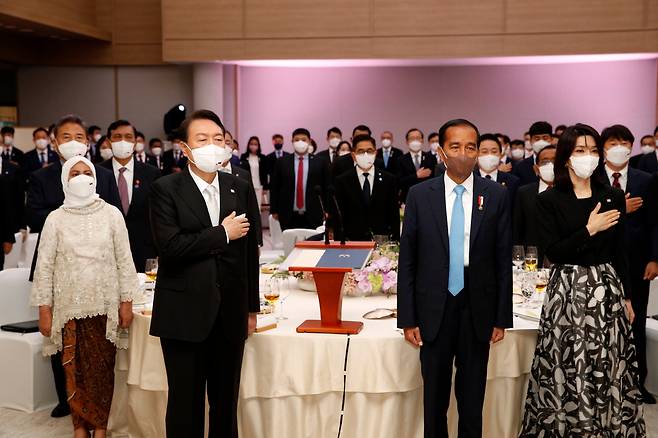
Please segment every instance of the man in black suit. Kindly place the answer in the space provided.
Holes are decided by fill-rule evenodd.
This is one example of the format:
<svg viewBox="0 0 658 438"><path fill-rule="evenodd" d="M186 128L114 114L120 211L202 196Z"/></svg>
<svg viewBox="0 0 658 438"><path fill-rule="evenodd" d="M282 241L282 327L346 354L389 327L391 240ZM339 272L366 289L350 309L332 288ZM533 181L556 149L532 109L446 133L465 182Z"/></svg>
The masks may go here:
<svg viewBox="0 0 658 438"><path fill-rule="evenodd" d="M24 152L16 147L15 148L14 141L14 137L15 131L13 127L9 126L5 126L0 129L0 135L2 138L3 144L3 148L1 156L3 160L12 162L23 169L25 164L24 157Z"/></svg>
<svg viewBox="0 0 658 438"><path fill-rule="evenodd" d="M513 216L513 245L534 246L538 249L538 264L540 267L544 266L543 252L541 246L539 246L538 221L536 210L536 203L539 194L553 186L554 180L554 172L553 167L555 156L556 148L551 145L541 150L537 157L537 162L534 169L539 179L539 182L527 184L518 189L514 203Z"/></svg>
<svg viewBox="0 0 658 438"><path fill-rule="evenodd" d="M393 134L389 131L384 131L380 137L382 147L377 150L377 158L383 164L382 169L394 175L397 175L397 160L404 155L402 150L393 146Z"/></svg>
<svg viewBox="0 0 658 438"><path fill-rule="evenodd" d="M224 145L224 128L218 116L207 109L195 112L182 123L181 128L183 150L189 160L189 166L178 173L163 177L153 183L150 199L151 225L159 258L158 278L156 283L150 334L160 338L169 386L166 420L167 437L203 438L206 393L209 405L209 437L238 438L237 407L241 368L245 339L255 330L256 316L260 309L259 292L258 244L254 228L249 226L259 214L255 192L248 182L229 174L217 171L218 146Z"/></svg>
<svg viewBox="0 0 658 438"><path fill-rule="evenodd" d="M33 232L40 232L48 215L62 205L64 201L64 194L61 181L62 163L73 156L77 155L84 156L87 151L87 138L85 124L78 116L70 115L60 119L55 126L53 133L55 138L53 146L60 159L52 164L36 171L31 174L29 187L27 195L27 222ZM59 403L53 410L51 416L58 417L68 415L70 411L67 401L66 386L64 372L61 361L61 354L51 355L51 361ZM97 185L96 190L100 197L110 204L121 208L120 198L113 180L112 172L95 164ZM38 243L33 257L30 278L32 279L38 256Z"/></svg>
<svg viewBox="0 0 658 438"><path fill-rule="evenodd" d="M154 181L161 176L160 171L152 165L137 161L133 155L137 133L132 125L127 120L117 120L109 125L107 135L112 144L113 158L100 164L100 165L113 173L113 181L121 202L121 208L127 227L133 261L137 272L145 272L145 259L156 258L156 253L153 244L148 215L147 203L150 190Z"/></svg>
<svg viewBox="0 0 658 438"><path fill-rule="evenodd" d="M163 157L163 174L178 173L187 166L187 158L181 149L181 140L177 134L173 134L170 138L172 145L172 149L164 152Z"/></svg>
<svg viewBox="0 0 658 438"><path fill-rule="evenodd" d="M648 173L652 174L658 172L658 125L654 131L654 151L650 153L649 148L646 148L647 153L644 154L640 159L638 163L637 168Z"/></svg>
<svg viewBox="0 0 658 438"><path fill-rule="evenodd" d="M383 235L397 241L400 235L400 217L397 199L391 195L397 193L397 182L395 176L375 167L376 147L375 139L364 134L353 138L353 155L356 165L353 169L341 175L336 179L335 188L336 198L342 213L344 230L337 230L336 239L340 238L343 234L347 240L356 241L371 241L375 235Z"/></svg>
<svg viewBox="0 0 658 438"><path fill-rule="evenodd" d="M397 160L397 174L399 179L400 197L400 202L405 204L408 191L412 187L417 184L428 180L435 176L437 161L432 154L422 151L424 134L419 129L413 128L407 132L405 137L410 151Z"/></svg>
<svg viewBox="0 0 658 438"><path fill-rule="evenodd" d="M162 141L158 138L153 138L149 140L149 148L150 154L147 158L147 163L155 167L163 173L164 166L162 154L163 148Z"/></svg>
<svg viewBox="0 0 658 438"><path fill-rule="evenodd" d="M510 204L513 207L517 191L519 187L519 178L509 173L500 171L498 169L501 162L502 148L498 138L493 134L484 134L480 136L480 143L477 168L475 171L478 176L497 182L506 187Z"/></svg>
<svg viewBox="0 0 658 438"><path fill-rule="evenodd" d="M322 151L315 154L318 158L325 160L328 166L332 166L334 162L338 157L337 149L342 140L342 134L341 130L337 127L331 127L327 133L327 137L328 149Z"/></svg>
<svg viewBox="0 0 658 438"><path fill-rule="evenodd" d="M482 437L482 410L485 392L490 343L495 343L503 339L506 328L512 327L511 220L505 188L473 174L478 152L479 135L476 127L469 121L460 119L447 122L440 129L441 154L448 167L444 175L417 185L410 190L407 201L400 250L398 292L398 327L404 329L405 339L420 350L421 369L424 383L424 434L425 438L448 437L446 414L449 406L454 360L455 373L455 392L458 404L460 437Z"/></svg>
<svg viewBox="0 0 658 438"><path fill-rule="evenodd" d="M10 252L15 242L15 232L13 231L14 223L12 216L13 212L11 205L12 201L11 194L8 182L0 177L0 204L3 208L3 212L0 216L0 244L2 245L0 249L0 270L3 270L5 255Z"/></svg>
<svg viewBox="0 0 658 438"><path fill-rule="evenodd" d="M4 159L0 159L0 180L3 180L9 192L9 204L8 209L12 211L11 220L11 227L14 233L21 229L24 229L26 225L25 204L26 180L26 174L24 170L13 162Z"/></svg>
<svg viewBox="0 0 658 438"><path fill-rule="evenodd" d="M647 154L654 153L656 149L656 144L658 141L654 139L654 135L646 135L642 137L640 147L641 152L631 157L629 161L629 166L634 168L638 168L640 160Z"/></svg>
<svg viewBox="0 0 658 438"><path fill-rule="evenodd" d="M350 152L344 155L336 157L330 167L330 171L332 180L334 183L337 177L353 169L355 165L353 156ZM353 129L352 134L351 141L358 136L363 135L373 136L370 129L367 125L360 124ZM376 164L377 168L381 166L377 159ZM353 145L349 142L351 150ZM340 149L340 144L337 148Z"/></svg>
<svg viewBox="0 0 658 438"><path fill-rule="evenodd" d="M56 153L49 149L48 131L41 126L33 131L33 141L36 148L24 154L25 168L26 172L30 173L41 168L53 163L59 159Z"/></svg>
<svg viewBox="0 0 658 438"><path fill-rule="evenodd" d="M272 143L275 150L266 156L269 162L268 165L268 184L271 184L274 168L278 159L282 158L287 155L291 155L289 153L283 150L284 142L283 136L277 133L272 136Z"/></svg>
<svg viewBox="0 0 658 438"><path fill-rule="evenodd" d="M99 150L100 146L99 141L101 138L101 128L96 125L90 125L87 130L87 137L89 148L88 153L86 156L91 162L96 163L103 161Z"/></svg>
<svg viewBox="0 0 658 438"><path fill-rule="evenodd" d="M295 153L278 159L275 165L270 186L270 210L273 217L279 221L282 229L299 228L314 229L323 224L323 217L321 205L315 190L316 185L321 187L323 194L329 184L329 172L325 161L321 159L308 154L308 147L310 143L310 132L304 128L298 128L293 133L292 139Z"/></svg>
<svg viewBox="0 0 658 438"><path fill-rule="evenodd" d="M658 217L656 202L656 177L628 165L634 139L629 129L622 125L614 125L604 129L601 134L601 140L604 146L605 156L605 165L600 170L603 181L626 192L626 231L625 238L630 278L632 289L629 293L635 316L632 326L636 347L642 398L644 404L655 404L657 399L646 390L644 385L647 374L646 345L646 320L650 283L658 274Z"/></svg>
<svg viewBox="0 0 658 438"><path fill-rule="evenodd" d="M538 181L538 177L534 171L534 166L537 161L537 154L545 147L551 145L553 131L550 123L543 121L539 121L532 124L528 132L529 134L533 152L533 155L523 160L513 167L513 174L517 176L520 180L520 185L524 185Z"/></svg>

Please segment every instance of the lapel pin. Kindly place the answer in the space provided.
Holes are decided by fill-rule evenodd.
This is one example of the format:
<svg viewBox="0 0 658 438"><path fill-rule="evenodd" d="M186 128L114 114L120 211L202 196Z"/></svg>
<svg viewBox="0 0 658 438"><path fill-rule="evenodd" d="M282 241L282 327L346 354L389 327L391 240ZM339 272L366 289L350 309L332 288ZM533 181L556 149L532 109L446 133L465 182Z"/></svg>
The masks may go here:
<svg viewBox="0 0 658 438"><path fill-rule="evenodd" d="M484 197L481 195L479 195L477 199L478 206L478 210L483 210L484 202Z"/></svg>
<svg viewBox="0 0 658 438"><path fill-rule="evenodd" d="M606 198L606 203L611 203L611 199L610 198Z"/></svg>
<svg viewBox="0 0 658 438"><path fill-rule="evenodd" d="M136 179L134 183L134 188L139 188L141 184L140 180L138 179Z"/></svg>
<svg viewBox="0 0 658 438"><path fill-rule="evenodd" d="M506 183L505 182L501 182L502 187L503 186L506 186Z"/></svg>
<svg viewBox="0 0 658 438"><path fill-rule="evenodd" d="M232 193L235 193L235 190L234 189L230 189L231 194Z"/></svg>

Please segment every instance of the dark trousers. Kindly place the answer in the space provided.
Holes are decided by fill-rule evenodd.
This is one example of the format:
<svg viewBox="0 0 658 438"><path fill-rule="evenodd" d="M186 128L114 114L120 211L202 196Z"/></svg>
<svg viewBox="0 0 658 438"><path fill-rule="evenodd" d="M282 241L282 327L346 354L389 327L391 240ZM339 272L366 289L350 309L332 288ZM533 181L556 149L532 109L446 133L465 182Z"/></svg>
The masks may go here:
<svg viewBox="0 0 658 438"><path fill-rule="evenodd" d="M282 225L282 230L289 229L294 229L298 228L307 229L314 229L318 227L312 225L311 221L308 217L308 213L301 214L293 211L291 217L290 222Z"/></svg>
<svg viewBox="0 0 658 438"><path fill-rule="evenodd" d="M204 438L205 401L206 389L209 405L209 438L238 438L237 410L240 376L244 346L244 340L236 344L227 338L222 327L221 318L218 316L212 331L206 340L198 343L161 338L161 342L168 381L168 399L166 415L166 429L168 438Z"/></svg>
<svg viewBox="0 0 658 438"><path fill-rule="evenodd" d="M57 352L57 353L50 356L51 360L51 367L53 372L55 387L58 399L58 403L61 405L67 405L66 379L64 369L62 363L62 356L61 352Z"/></svg>
<svg viewBox="0 0 658 438"><path fill-rule="evenodd" d="M635 315L635 319L632 325L632 329L636 348L638 366L639 380L640 385L644 386L647 375L646 340L646 326L647 310L650 287L650 281L642 280L643 272L639 275L635 275L631 280L633 289L631 302Z"/></svg>
<svg viewBox="0 0 658 438"><path fill-rule="evenodd" d="M443 320L437 336L432 342L423 341L420 353L421 367L424 384L424 438L448 438L447 419L447 411L449 406L453 373L453 361L456 369L455 380L455 391L459 416L459 438L482 437L482 413L486 383L489 352L489 343L478 340L474 330L468 295L468 287L455 297L448 292L443 315Z"/></svg>

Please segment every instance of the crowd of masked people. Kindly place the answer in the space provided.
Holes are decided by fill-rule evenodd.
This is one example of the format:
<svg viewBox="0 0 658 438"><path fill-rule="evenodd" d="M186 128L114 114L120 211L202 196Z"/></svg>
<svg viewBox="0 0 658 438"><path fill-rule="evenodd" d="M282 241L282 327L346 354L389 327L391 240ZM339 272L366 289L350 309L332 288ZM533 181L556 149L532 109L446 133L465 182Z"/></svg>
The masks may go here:
<svg viewBox="0 0 658 438"><path fill-rule="evenodd" d="M75 227L80 233L66 245L84 245L84 233L94 231L101 225L118 233L109 237L114 251L107 257L117 257L119 282L130 280L132 271L143 272L146 259L157 257L149 214L149 199L154 182L161 176L183 172L192 153L182 132L168 137L168 151L160 138L149 140L128 120L116 120L103 131L99 126L88 126L76 116L67 116L48 128L37 128L32 133L34 148L26 153L14 144L14 128L4 127L1 132L0 202L3 206L1 221L3 256L11 250L15 232L26 227L33 233L46 233L55 240L64 232L48 216L62 206L76 212ZM371 240L377 235L400 240L401 211L411 187L446 173L446 153L439 133L410 128L401 140L388 130L375 135L367 125L357 125L348 137L337 127L331 127L321 141L305 128L294 129L287 139L279 133L271 137L273 151L265 155L259 137L250 136L242 153L235 138L226 130L217 168L247 181L254 190L259 208L268 203L270 212L284 230L294 228L314 229L326 223L336 239ZM597 138L605 157L594 172L605 184L625 192L626 240L635 321L633 325L641 385L646 377L645 325L650 281L658 274L658 246L652 236L658 235L658 138L658 129L640 138L641 154L631 155L637 138L623 125L606 127ZM481 133L474 174L504 186L513 219L513 244L539 247L540 267L547 264L540 243L536 202L539 194L554 188L556 146L566 126L553 127L546 121L533 122L522 140L511 140L506 134ZM70 414L61 344L51 359L60 403L53 411L53 417ZM117 302L120 329L131 322L126 296ZM42 283L53 266L37 266L38 250L31 271L42 270ZM98 198L115 207L120 215L96 207ZM130 254L133 267L120 263L119 254ZM107 236L92 243L100 250L108 246ZM644 403L655 403L655 399L641 386ZM75 272L68 280L89 286ZM253 225L262 246L260 219ZM122 241L120 227L127 229L127 241ZM49 257L55 257L56 249L40 244L39 248L53 250ZM86 419L79 418L77 425L84 429ZM101 331L111 321L101 320ZM102 291L95 298L103 302ZM326 143L326 148L318 148L318 143ZM66 326L61 339L66 339Z"/></svg>

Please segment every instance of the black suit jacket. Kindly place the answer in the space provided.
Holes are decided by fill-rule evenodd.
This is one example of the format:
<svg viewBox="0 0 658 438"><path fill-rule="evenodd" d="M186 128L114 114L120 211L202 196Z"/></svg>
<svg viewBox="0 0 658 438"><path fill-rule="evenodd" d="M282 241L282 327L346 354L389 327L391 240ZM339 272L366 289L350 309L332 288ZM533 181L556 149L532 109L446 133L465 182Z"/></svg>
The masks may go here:
<svg viewBox="0 0 658 438"><path fill-rule="evenodd" d="M642 171L652 174L658 172L658 159L655 152L653 152L642 156L638 163L637 168Z"/></svg>
<svg viewBox="0 0 658 438"><path fill-rule="evenodd" d="M400 149L395 147L391 147L389 158L388 165L385 165L383 158L383 148L379 148L377 151L376 156L377 159L381 160L381 168L386 171L394 175L398 174L397 173L397 160L403 156L404 152Z"/></svg>
<svg viewBox="0 0 658 438"><path fill-rule="evenodd" d="M275 166L278 159L275 151L272 152L266 155L266 157L268 161L268 184L272 185L271 184ZM291 155L290 153L284 151L280 151L282 152L282 158L286 156Z"/></svg>
<svg viewBox="0 0 658 438"><path fill-rule="evenodd" d="M39 156L40 152L36 148L32 150L27 152L24 157L25 165L24 167L27 172L32 172L42 168L43 166ZM51 164L59 160L59 156L53 151L47 148L45 151L47 158L47 164Z"/></svg>
<svg viewBox="0 0 658 438"><path fill-rule="evenodd" d="M400 213L397 199L393 194L397 193L397 179L393 174L374 168L374 182L369 204L365 204L363 197L363 192L356 168L341 175L335 181L336 197L342 213L346 239L352 241L371 241L374 235L384 235L389 236L394 240L398 241L400 236ZM336 239L341 239L342 233L338 232Z"/></svg>
<svg viewBox="0 0 658 438"><path fill-rule="evenodd" d="M538 248L538 260L539 266L543 266L543 253L540 245L537 212L537 201L539 189L539 182L524 185L519 188L516 195L513 212L513 245L534 246Z"/></svg>
<svg viewBox="0 0 658 438"><path fill-rule="evenodd" d="M218 172L220 191L220 210L219 225L213 227L203 196L190 174L190 170L186 167L182 172L159 178L152 186L149 202L152 233L159 258L158 276L156 283L150 334L158 337L199 343L208 337L218 317L228 338L237 343L247 338L248 313L260 311L259 290L258 246L255 227L251 227L247 235L240 239L228 242L225 230L221 223L233 210L239 215L244 213L250 222L254 223L259 213L254 190L247 181L226 173Z"/></svg>
<svg viewBox="0 0 658 438"><path fill-rule="evenodd" d="M631 157L629 161L629 166L634 168L638 168L639 163L642 158L644 155L640 153Z"/></svg>
<svg viewBox="0 0 658 438"><path fill-rule="evenodd" d="M264 190L269 190L269 167L270 161L265 155L261 154L259 156L259 174L260 180ZM251 170L250 165L248 159L248 153L244 153L240 158L240 167L241 167L249 172L251 177Z"/></svg>
<svg viewBox="0 0 658 438"><path fill-rule="evenodd" d="M157 157L153 155L147 155L147 163L157 168L162 172L163 172L164 168L164 160L162 154L159 158L159 162Z"/></svg>
<svg viewBox="0 0 658 438"><path fill-rule="evenodd" d="M496 182L500 184L507 189L508 199L512 208L514 208L517 191L520 185L520 179L516 176L509 173L498 171L497 176ZM482 176L479 169L475 169L475 175Z"/></svg>
<svg viewBox="0 0 658 438"><path fill-rule="evenodd" d="M0 206L2 206L3 212L0 216L0 244L5 243L15 243L15 234L13 229L14 225L13 216L12 200L8 182L0 177ZM0 246L0 270L3 269L5 254Z"/></svg>
<svg viewBox="0 0 658 438"><path fill-rule="evenodd" d="M10 153L9 160L14 164L24 169L25 163L25 153L21 150L16 147L17 146L12 146L11 155ZM3 160L6 160L4 153L4 150L2 150L2 154L1 156Z"/></svg>
<svg viewBox="0 0 658 438"><path fill-rule="evenodd" d="M134 264L137 272L144 272L146 259L156 257L156 252L153 244L148 215L148 198L153 182L162 175L159 170L153 166L139 162L133 158L134 164L133 189L128 213L124 217L129 236L130 245ZM114 159L103 161L100 165L112 172L115 189L118 191L112 163ZM119 208L122 213L123 209Z"/></svg>
<svg viewBox="0 0 658 438"><path fill-rule="evenodd" d="M513 165L512 174L516 176L520 179L519 185L521 186L539 181L539 177L535 174L534 169L535 160L534 156L531 156L519 162L515 165Z"/></svg>
<svg viewBox="0 0 658 438"><path fill-rule="evenodd" d="M2 172L0 175L0 179L3 180L9 192L10 205L8 209L12 211L11 218L12 232L16 232L20 229L25 228L26 222L25 196L26 188L26 173L21 167L9 161L2 160Z"/></svg>
<svg viewBox="0 0 658 438"><path fill-rule="evenodd" d="M175 161L173 148L162 154L163 166L162 172L166 175L172 173L175 167L182 169L186 167L187 163L187 156L186 158L181 150L180 155L178 160Z"/></svg>
<svg viewBox="0 0 658 438"><path fill-rule="evenodd" d="M296 195L295 167L299 163L294 161L297 155L292 154L279 159L276 163L270 189L270 210L272 214L278 214L282 229L290 228ZM323 217L321 205L315 190L315 186L320 186L323 192L326 193L326 189L329 184L329 172L325 161L313 156L309 156L309 165L307 183L305 191L305 201L306 215L312 226L317 227L323 223Z"/></svg>
<svg viewBox="0 0 658 438"><path fill-rule="evenodd" d="M448 288L449 264L449 242L446 212L445 187L444 176L416 185L410 191L407 199L401 243L398 278L398 328L420 327L422 340L432 342L436 337L441 325ZM494 327L505 328L512 327L511 217L505 189L498 184L474 175L472 218L471 223L468 277L469 291L469 300L475 332L480 341L488 343ZM478 196L483 196L483 209L478 209Z"/></svg>
<svg viewBox="0 0 658 438"><path fill-rule="evenodd" d="M231 165L231 173L235 176L245 180L251 185L253 184L249 170L247 170L239 166L235 166ZM257 218L257 223L254 224L257 230L258 243L261 248L263 246L262 231L262 223L260 215Z"/></svg>
<svg viewBox="0 0 658 438"><path fill-rule="evenodd" d="M418 179L416 173L416 169L410 153L406 153L397 160L398 181L400 192L400 203L406 203L407 194L411 187L417 184L428 180L436 176L436 168L438 163L433 155L428 152L422 152L421 164L421 168L426 168L432 170L432 174L428 178Z"/></svg>
<svg viewBox="0 0 658 438"><path fill-rule="evenodd" d="M328 149L315 153L316 157L324 160L327 164L327 166L330 166L334 163L331 161L330 154L330 150ZM338 157L336 148L334 162Z"/></svg>

